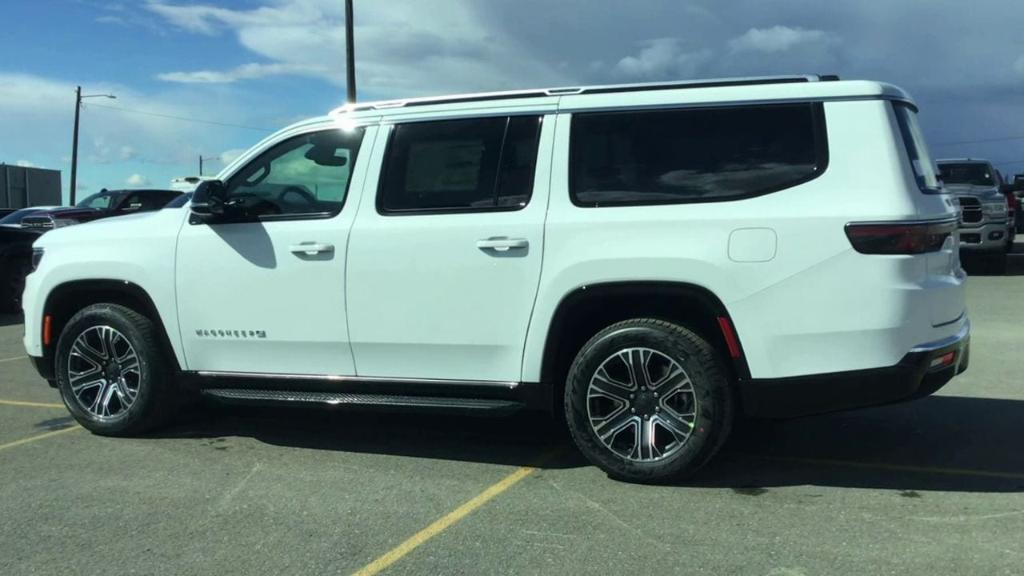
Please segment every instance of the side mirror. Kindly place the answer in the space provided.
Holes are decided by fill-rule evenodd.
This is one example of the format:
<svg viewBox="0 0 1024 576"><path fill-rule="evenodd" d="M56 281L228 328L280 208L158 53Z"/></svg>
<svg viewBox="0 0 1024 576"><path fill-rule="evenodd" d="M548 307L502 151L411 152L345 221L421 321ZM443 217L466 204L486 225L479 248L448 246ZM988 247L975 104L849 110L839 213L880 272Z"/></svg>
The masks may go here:
<svg viewBox="0 0 1024 576"><path fill-rule="evenodd" d="M224 216L227 196L227 189L223 182L216 180L207 180L200 183L194 191L191 202L191 213L201 221L206 222L213 221Z"/></svg>

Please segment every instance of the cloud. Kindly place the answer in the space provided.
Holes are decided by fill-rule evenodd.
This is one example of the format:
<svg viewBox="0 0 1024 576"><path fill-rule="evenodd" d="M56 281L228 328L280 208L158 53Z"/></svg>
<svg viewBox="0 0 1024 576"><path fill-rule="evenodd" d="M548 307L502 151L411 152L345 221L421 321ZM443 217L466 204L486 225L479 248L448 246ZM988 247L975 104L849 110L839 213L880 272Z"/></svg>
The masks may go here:
<svg viewBox="0 0 1024 576"><path fill-rule="evenodd" d="M279 75L298 75L321 76L325 75L325 70L321 67L315 67L292 64L268 64L250 63L225 71L206 70L187 72L171 72L158 74L157 78L164 81L184 83L231 83L241 80L250 80Z"/></svg>
<svg viewBox="0 0 1024 576"><path fill-rule="evenodd" d="M82 107L79 143L79 182L91 182L94 189L117 186L128 173L143 172L152 181L162 181L194 171L197 157L202 150L222 150L255 143L259 135L256 131L204 125L181 121L175 118L208 118L240 125L280 124L241 115L254 114L267 108L254 105L248 95L229 94L213 99L207 94L180 91L176 84L161 91L140 91L124 85L94 81L88 84L89 92L112 93L119 97L113 108L90 103ZM17 138L0 139L0 158L30 158L39 166L63 170L63 184L68 186L75 87L74 83L28 74L0 71L0 123L6 134L18 134Z"/></svg>
<svg viewBox="0 0 1024 576"><path fill-rule="evenodd" d="M742 35L729 41L729 47L736 52L760 52L769 54L787 51L795 47L811 45L826 46L837 43L838 39L831 37L822 30L811 30L778 25L771 28L752 28Z"/></svg>
<svg viewBox="0 0 1024 576"><path fill-rule="evenodd" d="M1014 64L1013 69L1014 71L1019 77L1024 78L1024 54L1018 58Z"/></svg>
<svg viewBox="0 0 1024 576"><path fill-rule="evenodd" d="M247 151L248 150L242 149L230 149L221 153L219 158L222 163L226 165L231 163Z"/></svg>
<svg viewBox="0 0 1024 576"><path fill-rule="evenodd" d="M706 49L688 52L682 50L681 41L675 38L660 38L645 42L643 47L637 55L626 56L618 61L614 68L614 73L625 78L649 79L676 78L682 79L695 77L703 65L711 59L712 52ZM600 63L594 63L599 69Z"/></svg>
<svg viewBox="0 0 1024 576"><path fill-rule="evenodd" d="M16 166L23 167L35 167L35 164L30 161L26 160L17 160L15 164Z"/></svg>
<svg viewBox="0 0 1024 576"><path fill-rule="evenodd" d="M489 90L536 85L555 85L564 83L567 77L560 63L537 57L503 23L486 21L483 7L470 0L442 0L427 2L412 0L391 0L360 4L356 16L357 83L361 91L384 97L408 96L470 90ZM250 9L229 9L203 5L187 5L151 0L145 7L181 31L212 36L230 34L258 61L223 70L170 71L156 75L158 79L174 82L205 83L229 83L285 74L318 77L338 86L345 83L344 3L337 0L273 0L267 5Z"/></svg>
<svg viewBox="0 0 1024 576"><path fill-rule="evenodd" d="M147 186L151 183L149 179L137 173L135 173L128 177L125 181L125 185L131 187L140 187Z"/></svg>

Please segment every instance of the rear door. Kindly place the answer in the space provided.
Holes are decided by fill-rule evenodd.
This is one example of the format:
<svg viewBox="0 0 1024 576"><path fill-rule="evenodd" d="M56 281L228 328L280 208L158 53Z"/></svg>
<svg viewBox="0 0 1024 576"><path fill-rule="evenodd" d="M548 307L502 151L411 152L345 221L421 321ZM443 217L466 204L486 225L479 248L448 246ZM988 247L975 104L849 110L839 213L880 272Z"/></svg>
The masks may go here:
<svg viewBox="0 0 1024 576"><path fill-rule="evenodd" d="M368 183L366 196L353 228L349 249L348 305L351 340L358 376L489 381L520 381L523 346L540 277L554 116L533 114L407 122L383 128L371 171L381 174L378 183ZM375 203L370 190L378 191Z"/></svg>

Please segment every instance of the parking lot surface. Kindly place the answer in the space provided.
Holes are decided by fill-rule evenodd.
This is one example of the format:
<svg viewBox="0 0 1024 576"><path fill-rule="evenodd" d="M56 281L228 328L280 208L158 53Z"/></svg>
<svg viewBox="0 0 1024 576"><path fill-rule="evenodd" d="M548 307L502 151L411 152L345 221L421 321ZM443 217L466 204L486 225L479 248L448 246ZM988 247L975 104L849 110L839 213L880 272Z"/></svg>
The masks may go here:
<svg viewBox="0 0 1024 576"><path fill-rule="evenodd" d="M73 425L56 392L36 376L21 348L21 319L0 316L0 574L577 574L604 573L715 574L1022 574L1024 563L1024 245L1018 244L1006 276L972 276L967 293L973 326L971 368L933 397L905 404L796 420L743 423L719 457L694 480L677 486L641 486L614 482L582 459L556 424L530 414L505 419L201 406L152 436L133 439L97 438Z"/></svg>

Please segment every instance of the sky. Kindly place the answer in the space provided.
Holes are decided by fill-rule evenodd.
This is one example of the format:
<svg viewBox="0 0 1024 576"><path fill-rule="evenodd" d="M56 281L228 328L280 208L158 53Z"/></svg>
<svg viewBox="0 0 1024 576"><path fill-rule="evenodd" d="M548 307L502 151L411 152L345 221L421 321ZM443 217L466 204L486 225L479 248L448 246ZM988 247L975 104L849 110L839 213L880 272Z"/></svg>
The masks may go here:
<svg viewBox="0 0 1024 576"><path fill-rule="evenodd" d="M921 108L921 122L935 157L988 157L1006 174L1024 172L1024 11L1017 0L658 0L355 0L355 33L359 100L372 100L460 92L737 76L824 73L890 82L909 90ZM78 197L106 188L167 186L172 178L197 174L200 155L205 158L204 174L211 175L262 138L294 121L324 114L344 101L344 0L4 0L0 42L0 162L59 169L68 194L75 85L82 85L83 94L114 94L117 98L86 98L81 113Z"/></svg>

